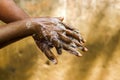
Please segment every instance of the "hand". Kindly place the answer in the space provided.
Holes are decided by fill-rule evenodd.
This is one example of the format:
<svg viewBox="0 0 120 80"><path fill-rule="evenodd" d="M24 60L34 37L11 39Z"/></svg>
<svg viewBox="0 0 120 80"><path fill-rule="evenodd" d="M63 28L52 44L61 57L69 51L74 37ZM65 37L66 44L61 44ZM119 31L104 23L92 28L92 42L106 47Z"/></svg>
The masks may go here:
<svg viewBox="0 0 120 80"><path fill-rule="evenodd" d="M57 51L58 54L61 54L62 53L62 49L66 50L67 51L76 55L77 56L82 56L77 50L77 48L79 48L83 51L87 51L87 48L84 47L83 44L85 41L81 36L79 32L80 31L78 31L75 29L67 25L62 22L63 19L61 18L52 18L47 17L43 18L37 18L33 19L33 22L37 23L39 25L34 28L34 29L36 33L33 37L34 38L37 45L41 50L41 51L45 53L45 54L48 58L50 60L54 62L55 63L57 63L57 60L55 56L50 50L52 47L55 47Z"/></svg>

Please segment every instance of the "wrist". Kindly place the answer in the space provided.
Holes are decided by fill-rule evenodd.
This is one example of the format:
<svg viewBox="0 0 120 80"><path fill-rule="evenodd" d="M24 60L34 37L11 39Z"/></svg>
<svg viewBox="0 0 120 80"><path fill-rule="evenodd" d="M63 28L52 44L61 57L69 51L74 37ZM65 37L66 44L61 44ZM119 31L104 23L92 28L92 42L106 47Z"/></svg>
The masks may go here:
<svg viewBox="0 0 120 80"><path fill-rule="evenodd" d="M39 24L37 24L30 18L26 20L25 24L27 29L33 34L37 33L36 32L36 26Z"/></svg>
<svg viewBox="0 0 120 80"><path fill-rule="evenodd" d="M40 21L36 20L38 19L33 18L29 18L29 19L26 23L26 27L31 30L36 34L38 32L39 32L41 25Z"/></svg>

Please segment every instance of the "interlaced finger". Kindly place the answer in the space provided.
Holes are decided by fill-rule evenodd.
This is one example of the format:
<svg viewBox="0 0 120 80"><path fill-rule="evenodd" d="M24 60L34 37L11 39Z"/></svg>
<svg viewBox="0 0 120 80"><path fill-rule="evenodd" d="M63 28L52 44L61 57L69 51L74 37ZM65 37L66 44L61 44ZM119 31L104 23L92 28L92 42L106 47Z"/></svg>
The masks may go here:
<svg viewBox="0 0 120 80"><path fill-rule="evenodd" d="M43 38L40 39L38 35L34 35L33 37L38 47L46 56L49 60L56 64L58 62L56 57L55 56L51 51L50 48L54 47L53 46L50 42L48 42Z"/></svg>
<svg viewBox="0 0 120 80"><path fill-rule="evenodd" d="M62 46L60 42L57 38L53 38L52 41L52 42L55 47L58 54L62 54Z"/></svg>
<svg viewBox="0 0 120 80"><path fill-rule="evenodd" d="M74 48L73 48L68 45L63 43L63 49L77 56L82 56L82 54Z"/></svg>
<svg viewBox="0 0 120 80"><path fill-rule="evenodd" d="M78 42L78 41L74 39L73 41L76 45L78 48L79 48L83 51L88 51L88 49L87 48L83 46L84 45Z"/></svg>
<svg viewBox="0 0 120 80"><path fill-rule="evenodd" d="M59 36L61 40L65 42L66 43L70 44L72 41L71 39L64 34L62 34L58 33Z"/></svg>
<svg viewBox="0 0 120 80"><path fill-rule="evenodd" d="M76 39L80 42L81 42L81 36L80 36L73 31L67 30L66 31L66 35Z"/></svg>
<svg viewBox="0 0 120 80"><path fill-rule="evenodd" d="M78 30L74 28L69 25L62 22L61 24L64 25L67 30L68 35L73 37L77 39L79 40L77 41L82 41L83 43L87 41L81 37L83 36L81 36L79 31Z"/></svg>
<svg viewBox="0 0 120 80"><path fill-rule="evenodd" d="M66 29L71 30L75 30L75 28L74 28L69 25L62 22L61 24L65 26Z"/></svg>
<svg viewBox="0 0 120 80"><path fill-rule="evenodd" d="M48 45L43 43L43 44L40 49L41 49L43 53L47 56L47 58L55 64L57 64L57 62L58 62L56 57L55 56L51 51Z"/></svg>

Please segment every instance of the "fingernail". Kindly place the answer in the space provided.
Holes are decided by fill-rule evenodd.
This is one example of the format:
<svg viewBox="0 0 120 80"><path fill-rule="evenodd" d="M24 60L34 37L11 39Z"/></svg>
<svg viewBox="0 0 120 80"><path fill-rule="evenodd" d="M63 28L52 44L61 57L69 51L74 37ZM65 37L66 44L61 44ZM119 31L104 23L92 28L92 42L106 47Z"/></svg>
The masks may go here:
<svg viewBox="0 0 120 80"><path fill-rule="evenodd" d="M62 50L58 50L58 54L61 55L62 54Z"/></svg>
<svg viewBox="0 0 120 80"><path fill-rule="evenodd" d="M55 59L53 59L51 60L53 64L57 64L59 62Z"/></svg>
<svg viewBox="0 0 120 80"><path fill-rule="evenodd" d="M88 51L88 49L86 48L82 48L85 50L83 51Z"/></svg>
<svg viewBox="0 0 120 80"><path fill-rule="evenodd" d="M77 56L81 57L82 55L79 51Z"/></svg>
<svg viewBox="0 0 120 80"><path fill-rule="evenodd" d="M82 45L83 45L83 42L81 42L81 39L79 43Z"/></svg>
<svg viewBox="0 0 120 80"><path fill-rule="evenodd" d="M81 57L83 55L78 51L75 52L76 56Z"/></svg>
<svg viewBox="0 0 120 80"><path fill-rule="evenodd" d="M82 42L85 43L87 41L84 39L82 39Z"/></svg>
<svg viewBox="0 0 120 80"><path fill-rule="evenodd" d="M86 52L87 51L89 50L85 47L79 47L80 50L81 48L81 50Z"/></svg>

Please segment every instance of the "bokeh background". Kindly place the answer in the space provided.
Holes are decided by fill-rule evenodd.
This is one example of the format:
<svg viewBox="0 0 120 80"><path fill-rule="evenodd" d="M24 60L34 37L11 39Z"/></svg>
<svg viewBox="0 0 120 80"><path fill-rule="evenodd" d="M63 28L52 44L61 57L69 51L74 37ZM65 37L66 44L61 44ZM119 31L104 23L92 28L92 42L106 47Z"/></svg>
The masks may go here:
<svg viewBox="0 0 120 80"><path fill-rule="evenodd" d="M12 44L0 50L0 80L120 80L120 0L15 0L16 4L32 17L51 16L51 17L62 16L66 19L63 21L79 29L84 38L87 40L86 45L89 50L89 51L85 53L81 52L84 56L79 58L68 53L64 51L62 55L57 55L55 50L53 48L53 50L57 57L59 61L60 62L56 65L55 65L48 61L44 54L38 49L33 40L32 37L28 37Z"/></svg>

